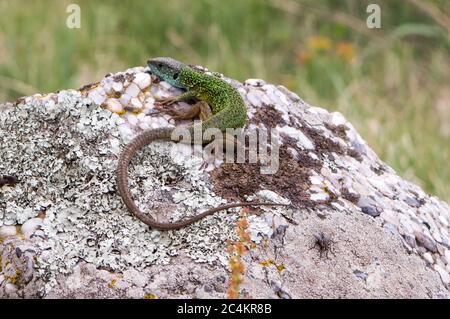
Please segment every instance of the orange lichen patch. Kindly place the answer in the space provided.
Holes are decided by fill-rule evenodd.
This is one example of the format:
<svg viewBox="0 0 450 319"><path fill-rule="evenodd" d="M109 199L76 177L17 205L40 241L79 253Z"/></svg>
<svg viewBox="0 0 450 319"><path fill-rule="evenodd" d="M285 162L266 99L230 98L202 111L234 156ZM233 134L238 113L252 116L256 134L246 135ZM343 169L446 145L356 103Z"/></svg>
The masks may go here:
<svg viewBox="0 0 450 319"><path fill-rule="evenodd" d="M12 276L5 276L6 281L8 281L13 284L16 284L21 277L22 273L20 270L16 270L15 274Z"/></svg>
<svg viewBox="0 0 450 319"><path fill-rule="evenodd" d="M228 246L227 248L230 255L229 262L230 267L231 271L231 275L229 287L228 292L228 299L239 299L239 287L243 280L243 274L245 270L245 267L242 261L242 258L247 252L250 249L252 242L250 238L250 234L248 232L248 223L246 217L248 212L248 208L243 208L241 211L241 218L238 220L236 229L238 240L236 241L228 241Z"/></svg>
<svg viewBox="0 0 450 319"><path fill-rule="evenodd" d="M280 272L284 270L285 270L285 266L283 264L279 264L279 266L273 259L270 259L260 262L260 266L261 265L264 267L268 267L272 265L276 267L276 269Z"/></svg>
<svg viewBox="0 0 450 319"><path fill-rule="evenodd" d="M16 230L17 233L15 234L18 235L21 239L22 240L26 240L26 239L23 233L22 234L22 230L21 225L17 225L15 226Z"/></svg>
<svg viewBox="0 0 450 319"><path fill-rule="evenodd" d="M113 278L109 284L108 283L108 288L112 288L117 284L117 280L115 277L114 280Z"/></svg>
<svg viewBox="0 0 450 319"><path fill-rule="evenodd" d="M345 62L349 63L353 60L356 55L356 50L354 46L350 43L346 42L341 42L336 45L335 51L336 50L337 55L342 58Z"/></svg>
<svg viewBox="0 0 450 319"><path fill-rule="evenodd" d="M145 299L158 299L158 298L155 294L149 293L145 293L144 298Z"/></svg>
<svg viewBox="0 0 450 319"><path fill-rule="evenodd" d="M114 288L118 281L122 279L123 277L121 274L119 277L115 278L114 277L108 285L109 288Z"/></svg>
<svg viewBox="0 0 450 319"><path fill-rule="evenodd" d="M322 188L325 193L328 194L331 200L337 200L338 196L333 192L326 186L325 186Z"/></svg>

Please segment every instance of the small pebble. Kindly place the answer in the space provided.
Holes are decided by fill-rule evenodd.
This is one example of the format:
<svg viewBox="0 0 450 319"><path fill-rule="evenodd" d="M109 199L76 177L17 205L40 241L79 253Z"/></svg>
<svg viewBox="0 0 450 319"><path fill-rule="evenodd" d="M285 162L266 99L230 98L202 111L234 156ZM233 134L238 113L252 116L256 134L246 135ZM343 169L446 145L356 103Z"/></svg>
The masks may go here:
<svg viewBox="0 0 450 319"><path fill-rule="evenodd" d="M437 247L433 240L431 239L427 236L423 234L418 232L414 232L414 234L418 243L429 251L435 253L437 252Z"/></svg>
<svg viewBox="0 0 450 319"><path fill-rule="evenodd" d="M260 87L266 84L266 82L264 80L260 79L247 79L244 83L244 85L246 85Z"/></svg>
<svg viewBox="0 0 450 319"><path fill-rule="evenodd" d="M441 222L442 225L448 227L449 225L449 224L447 220L443 215L439 215L439 217L438 217L440 222Z"/></svg>
<svg viewBox="0 0 450 319"><path fill-rule="evenodd" d="M416 246L416 242L415 238L409 235L405 235L403 236L406 242L411 248L415 248Z"/></svg>
<svg viewBox="0 0 450 319"><path fill-rule="evenodd" d="M106 101L106 108L110 111L114 113L120 113L123 111L123 107L119 100L112 98L111 98Z"/></svg>
<svg viewBox="0 0 450 319"><path fill-rule="evenodd" d="M41 218L33 218L28 220L22 225L21 230L23 231L22 232L27 239L29 239L40 226L42 225L43 221Z"/></svg>
<svg viewBox="0 0 450 319"><path fill-rule="evenodd" d="M113 81L112 78L109 77L105 79L102 84L102 88L103 88L106 94L111 94L112 92L112 85Z"/></svg>
<svg viewBox="0 0 450 319"><path fill-rule="evenodd" d="M404 201L410 206L413 207L419 207L420 205L419 200L418 202L415 198L411 197L406 197Z"/></svg>
<svg viewBox="0 0 450 319"><path fill-rule="evenodd" d="M137 98L132 98L131 101L131 105L134 107L139 109L142 108L142 104L140 100Z"/></svg>
<svg viewBox="0 0 450 319"><path fill-rule="evenodd" d="M14 284L10 283L7 283L4 288L4 290L7 296L8 295L12 294L16 292L17 292L17 288Z"/></svg>
<svg viewBox="0 0 450 319"><path fill-rule="evenodd" d="M448 249L447 249L444 254L444 256L446 260L447 265L450 265L450 250Z"/></svg>
<svg viewBox="0 0 450 319"><path fill-rule="evenodd" d="M151 85L151 78L149 74L147 73L139 73L137 74L136 74L133 82L141 89L144 89Z"/></svg>
<svg viewBox="0 0 450 319"><path fill-rule="evenodd" d="M327 201L329 199L329 195L327 193L323 192L319 193L312 194L310 195L310 199L313 201Z"/></svg>
<svg viewBox="0 0 450 319"><path fill-rule="evenodd" d="M132 98L137 97L139 94L141 90L140 90L139 86L134 83L132 83L126 88L125 93Z"/></svg>
<svg viewBox="0 0 450 319"><path fill-rule="evenodd" d="M128 137L133 135L133 132L129 125L128 126L125 122L124 124L119 125L119 132L120 132L122 136Z"/></svg>
<svg viewBox="0 0 450 319"><path fill-rule="evenodd" d="M423 254L423 258L430 264L433 264L434 262L434 260L432 256L429 252L427 252Z"/></svg>
<svg viewBox="0 0 450 319"><path fill-rule="evenodd" d="M368 276L368 274L362 271L358 270L354 270L353 272L357 278L362 279L360 280L366 281L366 280Z"/></svg>
<svg viewBox="0 0 450 319"><path fill-rule="evenodd" d="M4 238L3 239L8 237L13 236L17 234L17 231L15 226L1 226L0 229L0 238Z"/></svg>
<svg viewBox="0 0 450 319"><path fill-rule="evenodd" d="M106 96L104 91L102 88L98 88L89 92L88 96L95 104L100 105L106 100Z"/></svg>
<svg viewBox="0 0 450 319"><path fill-rule="evenodd" d="M127 119L129 124L133 126L136 126L137 125L139 121L136 115L131 113L127 113L126 118Z"/></svg>
<svg viewBox="0 0 450 319"><path fill-rule="evenodd" d="M115 92L121 92L123 89L123 83L119 82L113 82L113 83L112 87Z"/></svg>
<svg viewBox="0 0 450 319"><path fill-rule="evenodd" d="M450 283L450 275L445 269L438 265L434 265L434 269L438 272L444 284L449 285Z"/></svg>
<svg viewBox="0 0 450 319"><path fill-rule="evenodd" d="M123 106L127 106L130 102L131 101L131 97L127 94L123 94L120 98L119 100L120 102Z"/></svg>
<svg viewBox="0 0 450 319"><path fill-rule="evenodd" d="M375 208L371 206L365 206L361 208L361 209L363 213L369 215L373 217L376 217L380 215L380 212Z"/></svg>

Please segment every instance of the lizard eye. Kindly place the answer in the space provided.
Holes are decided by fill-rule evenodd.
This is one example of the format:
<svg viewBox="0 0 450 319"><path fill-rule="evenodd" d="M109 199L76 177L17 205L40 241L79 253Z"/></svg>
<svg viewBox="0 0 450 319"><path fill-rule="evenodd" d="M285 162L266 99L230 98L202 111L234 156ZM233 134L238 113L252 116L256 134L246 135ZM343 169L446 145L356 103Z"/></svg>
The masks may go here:
<svg viewBox="0 0 450 319"><path fill-rule="evenodd" d="M180 73L175 73L173 76L173 78L174 80L178 78L179 74Z"/></svg>
<svg viewBox="0 0 450 319"><path fill-rule="evenodd" d="M163 64L162 66L162 63L159 63L157 64L158 68L162 68Z"/></svg>

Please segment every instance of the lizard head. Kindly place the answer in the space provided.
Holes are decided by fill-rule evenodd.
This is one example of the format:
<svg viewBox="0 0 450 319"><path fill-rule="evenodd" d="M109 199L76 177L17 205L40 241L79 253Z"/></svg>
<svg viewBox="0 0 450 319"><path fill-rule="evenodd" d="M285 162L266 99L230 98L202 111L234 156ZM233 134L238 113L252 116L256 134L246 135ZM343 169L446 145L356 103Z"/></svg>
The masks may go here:
<svg viewBox="0 0 450 319"><path fill-rule="evenodd" d="M159 77L161 79L169 83L174 86L183 88L179 80L179 76L182 69L184 65L180 62L168 57L157 57L159 58L148 59L147 63L152 73Z"/></svg>

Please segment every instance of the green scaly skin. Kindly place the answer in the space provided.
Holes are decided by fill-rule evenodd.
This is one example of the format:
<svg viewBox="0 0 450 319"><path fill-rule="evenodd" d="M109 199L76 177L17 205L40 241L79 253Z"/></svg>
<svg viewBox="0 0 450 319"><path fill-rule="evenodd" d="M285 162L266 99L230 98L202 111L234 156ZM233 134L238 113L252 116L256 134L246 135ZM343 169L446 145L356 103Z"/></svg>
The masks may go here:
<svg viewBox="0 0 450 319"><path fill-rule="evenodd" d="M216 76L206 74L170 58L156 58L148 61L149 67L152 72L163 80L174 86L187 90L187 92L201 101L205 101L210 106L213 116L209 119L201 123L202 133L205 129L212 128L216 128L224 132L228 128L240 128L245 125L247 118L247 109L246 105L238 91L228 83Z"/></svg>
<svg viewBox="0 0 450 319"><path fill-rule="evenodd" d="M201 72L170 58L158 58L147 61L152 73L174 86L187 90L184 94L175 98L170 98L171 102L175 102L195 98L208 104L211 109L212 116L198 124L187 127L193 137L196 129L201 129L202 133L209 128L216 128L224 132L228 128L240 128L245 125L247 117L247 108L238 91L226 82L215 76L211 76ZM157 140L171 140L173 128L163 128L144 131L133 139L124 149L118 161L117 176L118 191L128 209L139 219L152 228L163 230L170 230L182 228L216 212L230 208L242 206L289 206L284 204L252 202L246 202L224 205L210 209L186 220L172 223L159 223L149 215L143 213L134 202L128 187L128 166L135 153L141 148ZM210 141L203 138L204 143Z"/></svg>

